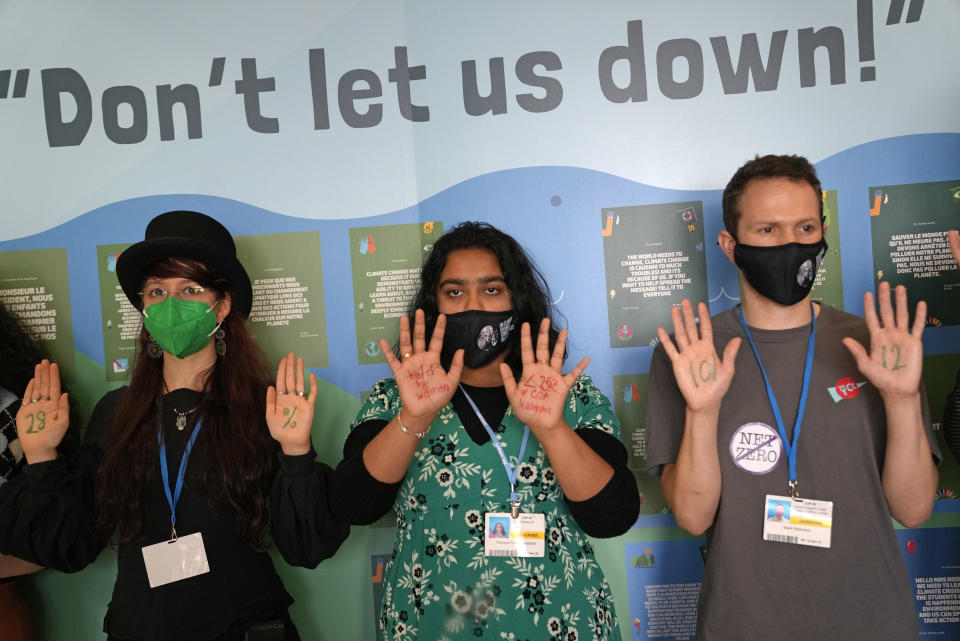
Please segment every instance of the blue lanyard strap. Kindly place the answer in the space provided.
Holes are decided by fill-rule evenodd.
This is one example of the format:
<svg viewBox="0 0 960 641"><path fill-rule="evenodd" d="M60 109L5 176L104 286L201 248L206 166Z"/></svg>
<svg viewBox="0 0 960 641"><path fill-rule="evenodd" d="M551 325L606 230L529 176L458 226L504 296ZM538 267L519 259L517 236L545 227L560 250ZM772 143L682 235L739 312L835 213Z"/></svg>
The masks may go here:
<svg viewBox="0 0 960 641"><path fill-rule="evenodd" d="M516 496L515 489L517 474L527 444L530 431L528 426L524 425L524 431L519 452L517 456L517 466L511 467L508 459L502 448L496 435L483 416L472 399L462 386L458 386L488 434L502 461L510 483L510 497L511 505L516 509L519 505Z"/></svg>
<svg viewBox="0 0 960 641"><path fill-rule="evenodd" d="M196 424L188 441L180 463L175 489L173 495L171 495L169 480L165 441L163 437L162 423L158 428L158 440L160 447L160 462L163 485L166 497L171 510L171 539L177 539L175 527L176 519L176 507L183 487L188 460L192 449L202 426L202 417Z"/></svg>
<svg viewBox="0 0 960 641"><path fill-rule="evenodd" d="M739 309L739 321L745 332L758 364L765 384L767 394L774 416L783 447L788 457L789 482L788 489L791 496L799 497L796 470L798 444L806 404L814 357L816 314L811 301L811 326L805 362L801 394L798 404L796 419L794 425L792 442L788 442L783 419L772 387L766 373L758 351L745 321L741 305Z"/></svg>

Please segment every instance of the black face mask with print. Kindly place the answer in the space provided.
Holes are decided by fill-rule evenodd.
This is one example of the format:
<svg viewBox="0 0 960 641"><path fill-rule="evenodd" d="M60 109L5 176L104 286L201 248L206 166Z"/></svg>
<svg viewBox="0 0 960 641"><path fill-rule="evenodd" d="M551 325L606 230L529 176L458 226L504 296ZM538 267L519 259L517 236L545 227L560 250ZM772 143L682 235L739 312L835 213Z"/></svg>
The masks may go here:
<svg viewBox="0 0 960 641"><path fill-rule="evenodd" d="M475 310L468 311L447 315L442 354L445 362L449 362L457 349L464 349L464 365L469 368L476 369L488 364L508 347L512 335L517 329L517 319L514 310L499 312L490 312Z"/></svg>
<svg viewBox="0 0 960 641"><path fill-rule="evenodd" d="M826 241L822 239L816 243L807 244L799 243L791 243L775 246L754 246L738 243L734 246L734 261L750 285L760 294L782 305L789 306L801 301L811 290L817 273L827 249Z"/></svg>

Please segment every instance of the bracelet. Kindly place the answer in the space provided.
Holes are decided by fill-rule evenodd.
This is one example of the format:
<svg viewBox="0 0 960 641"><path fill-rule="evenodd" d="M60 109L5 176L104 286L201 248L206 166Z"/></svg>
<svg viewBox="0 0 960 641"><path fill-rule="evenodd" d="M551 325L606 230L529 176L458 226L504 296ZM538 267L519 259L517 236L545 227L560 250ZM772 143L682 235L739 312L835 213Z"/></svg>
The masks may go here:
<svg viewBox="0 0 960 641"><path fill-rule="evenodd" d="M404 433L409 434L416 437L416 438L421 439L427 434L427 431L421 432L416 432L408 429L404 426L400 417L400 411L396 416L400 429Z"/></svg>

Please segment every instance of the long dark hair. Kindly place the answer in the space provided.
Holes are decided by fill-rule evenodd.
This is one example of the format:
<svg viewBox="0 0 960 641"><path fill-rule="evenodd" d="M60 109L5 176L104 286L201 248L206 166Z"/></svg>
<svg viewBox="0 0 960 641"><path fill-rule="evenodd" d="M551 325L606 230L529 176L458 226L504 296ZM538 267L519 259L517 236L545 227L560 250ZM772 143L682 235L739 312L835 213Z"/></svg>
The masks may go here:
<svg viewBox="0 0 960 641"><path fill-rule="evenodd" d="M514 238L487 223L467 221L454 226L437 241L427 257L420 274L420 287L408 309L408 316L412 319L417 308L424 310L426 325L426 339L429 343L438 315L437 290L448 256L451 252L467 249L483 249L493 253L498 262L510 294L512 305L519 318L519 324L529 322L534 342L542 319L550 318L549 344L551 353L559 334L557 325L558 315L550 302L549 286L534 262ZM509 351L505 361L518 379L522 370L520 347L520 332L516 331L511 337ZM447 368L450 362L443 362Z"/></svg>
<svg viewBox="0 0 960 641"><path fill-rule="evenodd" d="M265 549L264 534L268 519L265 494L273 466L273 443L265 423L265 392L269 376L262 352L249 333L243 317L234 307L223 322L228 348L208 372L204 397L200 407L204 428L196 450L199 487L193 488L203 495L212 510L225 503L237 513L236 534L257 549ZM157 470L158 445L156 429L159 419L155 400L163 389L163 361L146 356L150 336L143 328L139 334L137 356L128 388L121 398L110 422L106 450L98 472L96 525L99 536L118 542L128 542L139 536L145 521L145 496ZM202 263L187 259L166 259L145 269L144 277L189 279L220 294L229 290L228 283L210 272Z"/></svg>

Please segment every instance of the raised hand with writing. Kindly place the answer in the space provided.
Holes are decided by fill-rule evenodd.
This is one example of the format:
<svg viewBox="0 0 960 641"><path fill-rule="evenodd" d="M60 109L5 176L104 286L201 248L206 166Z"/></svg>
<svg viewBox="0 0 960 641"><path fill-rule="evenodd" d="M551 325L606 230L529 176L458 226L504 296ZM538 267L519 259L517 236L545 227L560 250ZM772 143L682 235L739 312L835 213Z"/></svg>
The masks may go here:
<svg viewBox="0 0 960 641"><path fill-rule="evenodd" d="M280 361L277 371L276 385L267 387L266 404L266 421L272 437L279 442L284 453L288 455L302 455L310 452L311 442L311 430L317 393L317 379L313 373L309 374L310 393L306 395L303 358L294 358L292 351Z"/></svg>
<svg viewBox="0 0 960 641"><path fill-rule="evenodd" d="M66 393L62 393L58 365L45 359L35 366L34 376L28 383L16 419L18 435L27 461L30 464L56 459L56 449L62 440L69 426L69 402Z"/></svg>
<svg viewBox="0 0 960 641"><path fill-rule="evenodd" d="M926 320L926 304L922 301L918 302L914 321L911 330L906 289L901 285L895 289L896 307L895 312L891 303L890 284L881 282L878 291L879 320L872 293L866 292L864 296L864 314L870 336L870 353L857 341L848 337L843 339L844 344L856 360L858 369L865 375L884 397L911 396L918 393L921 375L923 350L921 338Z"/></svg>
<svg viewBox="0 0 960 641"><path fill-rule="evenodd" d="M673 341L662 326L657 329L658 336L672 364L675 377L688 409L694 411L704 411L718 408L732 381L735 358L741 344L741 338L734 338L726 345L721 361L715 350L711 323L707 307L704 303L698 303L699 328L694 315L691 303L684 298L679 309L675 306L671 310L671 318L674 329Z"/></svg>
<svg viewBox="0 0 960 641"><path fill-rule="evenodd" d="M500 369L507 396L516 416L529 427L540 441L549 431L564 428L563 411L568 392L589 362L589 358L584 358L566 375L561 374L568 330L560 330L552 355L549 351L549 319L544 318L540 325L535 353L532 344L529 322L521 325L521 353L522 371L519 383L515 381L509 365L501 362Z"/></svg>
<svg viewBox="0 0 960 641"><path fill-rule="evenodd" d="M402 360L398 360L385 340L379 341L388 364L395 378L402 404L404 424L418 432L427 429L437 414L451 399L458 385L463 367L463 349L457 350L452 360L449 371L445 370L440 361L440 357L446 321L445 315L439 315L427 349L425 345L425 319L423 311L418 309L415 314L414 332L411 340L408 317L401 317L399 343Z"/></svg>

